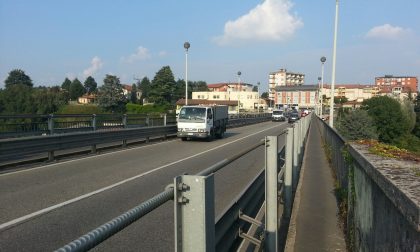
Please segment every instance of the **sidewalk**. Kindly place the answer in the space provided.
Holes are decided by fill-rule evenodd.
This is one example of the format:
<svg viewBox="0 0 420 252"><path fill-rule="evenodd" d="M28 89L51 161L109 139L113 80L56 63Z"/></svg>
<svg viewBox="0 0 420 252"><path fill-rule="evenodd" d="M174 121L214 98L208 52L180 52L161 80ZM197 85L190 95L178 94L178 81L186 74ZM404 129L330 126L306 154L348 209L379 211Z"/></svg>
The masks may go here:
<svg viewBox="0 0 420 252"><path fill-rule="evenodd" d="M294 202L285 251L346 251L344 235L341 229L338 225L339 221L338 216L338 209L334 192L334 182L331 169L326 158L319 130L316 123L312 123L310 129L300 176L301 176L297 189Z"/></svg>

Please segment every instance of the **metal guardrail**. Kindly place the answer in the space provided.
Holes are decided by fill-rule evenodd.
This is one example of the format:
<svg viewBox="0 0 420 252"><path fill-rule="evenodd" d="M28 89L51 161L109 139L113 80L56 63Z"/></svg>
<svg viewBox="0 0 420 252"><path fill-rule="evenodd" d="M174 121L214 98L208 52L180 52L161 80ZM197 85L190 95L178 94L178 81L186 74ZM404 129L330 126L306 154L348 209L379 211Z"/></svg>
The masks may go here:
<svg viewBox="0 0 420 252"><path fill-rule="evenodd" d="M175 115L159 114L60 114L38 115L31 114L27 115L0 115L0 138L10 138L26 136L30 136L49 135L76 132L104 130L111 130L127 128L133 128L155 126L172 125L176 124L176 119Z"/></svg>
<svg viewBox="0 0 420 252"><path fill-rule="evenodd" d="M294 128L289 128L284 132L286 136L286 145L279 153L278 148L278 136L270 136L247 149L229 158L223 160L195 175L184 175L174 178L174 183L170 185L161 193L109 222L55 251L87 251L154 209L172 199L175 205L175 251L218 251L231 250L233 244L238 244L239 239L244 239L268 251L278 251L278 222L279 192L283 193L285 204L285 215L290 217L293 197L293 189L297 184L301 161L303 157L303 148L306 138L310 122L310 116L294 124ZM215 223L214 208L214 173L246 154L258 148L264 144L266 148L265 156L266 162L265 169L251 182ZM265 225L249 215L254 213L263 200L265 194ZM264 235L260 237L255 237L241 230L251 225L257 225L264 230ZM298 153L295 161L294 153Z"/></svg>
<svg viewBox="0 0 420 252"><path fill-rule="evenodd" d="M29 155L44 153L48 153L48 161L54 160L56 151L90 146L92 153L96 153L97 145L117 142L121 141L124 148L127 144L127 140L138 139L144 139L148 142L150 138L157 137L161 137L165 138L171 135L175 135L177 131L176 125L134 128L120 128L114 125L114 130L101 130L86 132L81 132L40 136L36 136L16 138L0 139L0 162L14 157L18 154L22 157ZM269 120L269 118L260 116L261 117L254 117L235 119L228 122L228 127L230 128ZM167 125L166 116L162 120L163 125ZM150 117L147 123L150 124Z"/></svg>

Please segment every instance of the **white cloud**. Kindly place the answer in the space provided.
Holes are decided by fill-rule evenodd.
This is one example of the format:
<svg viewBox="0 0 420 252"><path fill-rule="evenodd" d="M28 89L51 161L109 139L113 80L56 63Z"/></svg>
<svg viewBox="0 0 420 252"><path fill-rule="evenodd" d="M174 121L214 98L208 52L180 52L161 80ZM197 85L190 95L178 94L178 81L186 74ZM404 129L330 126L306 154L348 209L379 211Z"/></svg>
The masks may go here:
<svg viewBox="0 0 420 252"><path fill-rule="evenodd" d="M390 39L397 39L409 33L412 30L396 26L393 26L389 24L385 24L383 25L374 27L367 32L366 37L369 38Z"/></svg>
<svg viewBox="0 0 420 252"><path fill-rule="evenodd" d="M136 61L150 59L151 57L151 55L148 49L142 46L139 46L136 52L127 57L122 57L122 60L128 63L132 63Z"/></svg>
<svg viewBox="0 0 420 252"><path fill-rule="evenodd" d="M263 3L258 5L246 14L233 21L228 21L224 27L224 35L214 38L215 42L220 45L227 45L236 43L242 41L283 41L291 38L297 29L303 26L303 23L300 18L290 13L290 10L293 5L290 0L265 0Z"/></svg>
<svg viewBox="0 0 420 252"><path fill-rule="evenodd" d="M92 58L90 67L84 70L83 73L84 77L86 78L86 77L94 75L96 72L102 68L103 64L102 60L97 56L93 57L95 58Z"/></svg>
<svg viewBox="0 0 420 252"><path fill-rule="evenodd" d="M167 55L167 52L165 51L161 51L158 53L159 57L163 57Z"/></svg>

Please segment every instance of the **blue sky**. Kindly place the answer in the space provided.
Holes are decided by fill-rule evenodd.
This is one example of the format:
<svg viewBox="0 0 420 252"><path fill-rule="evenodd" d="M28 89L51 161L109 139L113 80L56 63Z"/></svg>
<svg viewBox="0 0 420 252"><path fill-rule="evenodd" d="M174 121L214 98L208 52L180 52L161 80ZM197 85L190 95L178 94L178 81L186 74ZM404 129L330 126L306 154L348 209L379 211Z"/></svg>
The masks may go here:
<svg viewBox="0 0 420 252"><path fill-rule="evenodd" d="M241 81L253 84L261 82L261 90L268 90L268 74L281 68L306 74L305 84L315 84L321 71L320 56L326 56L325 81L329 83L331 79L335 0L310 1L306 0L232 0L228 1L158 0L153 1L137 0L75 0L69 1L47 0L32 1L28 0L0 0L0 88L4 87L4 81L11 70L19 68L31 77L36 86L61 85L65 77L78 78L83 82L88 75L92 75L100 86L106 74L118 75L122 83L132 84L136 78L147 76L150 80L161 67L170 65L176 79L185 79L185 54L183 43L187 40L192 44L188 54L188 80L203 80L209 83L237 81L237 72L242 71ZM388 74L420 77L420 0L340 0L336 82L346 84L373 84L375 76Z"/></svg>

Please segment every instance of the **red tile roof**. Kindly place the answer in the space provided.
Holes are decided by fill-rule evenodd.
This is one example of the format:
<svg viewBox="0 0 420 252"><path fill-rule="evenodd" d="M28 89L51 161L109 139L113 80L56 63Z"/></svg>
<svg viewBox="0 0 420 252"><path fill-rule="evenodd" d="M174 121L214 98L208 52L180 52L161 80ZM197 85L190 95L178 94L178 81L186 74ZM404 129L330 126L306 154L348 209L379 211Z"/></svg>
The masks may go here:
<svg viewBox="0 0 420 252"><path fill-rule="evenodd" d="M238 105L238 101L236 100L215 100L197 99L188 99L188 105L199 105L203 104L210 105L214 104L219 105L229 105L233 106ZM176 105L185 105L185 99L179 99L176 103Z"/></svg>

